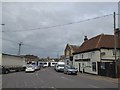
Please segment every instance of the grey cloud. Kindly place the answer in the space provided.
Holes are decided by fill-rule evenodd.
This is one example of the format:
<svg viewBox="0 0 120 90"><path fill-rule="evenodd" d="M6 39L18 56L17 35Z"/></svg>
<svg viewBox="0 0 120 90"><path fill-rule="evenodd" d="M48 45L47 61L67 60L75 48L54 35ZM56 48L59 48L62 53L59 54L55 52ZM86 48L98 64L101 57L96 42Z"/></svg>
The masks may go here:
<svg viewBox="0 0 120 90"><path fill-rule="evenodd" d="M40 28L47 27L55 25L64 24L71 22L73 22L90 18L103 15L112 13L117 10L117 3L44 3L40 2L42 3L3 3L3 9L2 13L3 17L3 23L7 24L3 27L3 30L27 30L35 28ZM108 16L110 17L102 18L97 20L93 20L88 22L81 23L65 26L46 29L39 29L34 31L14 32L9 32L3 33L3 37L14 41L20 43L18 42L23 42L25 45L22 46L22 54L33 54L38 55L41 57L51 56L52 57L56 57L57 54L63 54L63 51L67 43L79 45L83 42L83 38L85 34L86 35L90 38L96 35L103 33L109 34L113 34L113 29L112 16ZM18 49L18 45L7 41L3 41L3 52L16 54L16 53ZM35 47L26 46L30 45Z"/></svg>

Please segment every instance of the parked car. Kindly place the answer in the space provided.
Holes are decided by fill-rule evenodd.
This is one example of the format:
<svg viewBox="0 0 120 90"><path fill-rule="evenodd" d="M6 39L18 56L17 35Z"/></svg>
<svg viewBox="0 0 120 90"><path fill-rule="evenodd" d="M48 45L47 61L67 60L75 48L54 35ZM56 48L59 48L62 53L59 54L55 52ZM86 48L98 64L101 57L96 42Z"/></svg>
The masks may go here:
<svg viewBox="0 0 120 90"><path fill-rule="evenodd" d="M71 65L65 65L64 69L64 73L67 74L77 74L78 70L76 68Z"/></svg>
<svg viewBox="0 0 120 90"><path fill-rule="evenodd" d="M8 74L9 72L9 68L5 68L5 67L0 65L0 74Z"/></svg>
<svg viewBox="0 0 120 90"><path fill-rule="evenodd" d="M63 72L64 70L65 63L63 62L58 62L55 66L55 68L53 68L57 71L59 71Z"/></svg>
<svg viewBox="0 0 120 90"><path fill-rule="evenodd" d="M26 67L25 72L35 72L35 67L32 65L30 65Z"/></svg>
<svg viewBox="0 0 120 90"><path fill-rule="evenodd" d="M35 69L36 70L40 70L40 67L36 65L33 65Z"/></svg>
<svg viewBox="0 0 120 90"><path fill-rule="evenodd" d="M56 62L51 62L51 65L49 66L53 67L58 63Z"/></svg>
<svg viewBox="0 0 120 90"><path fill-rule="evenodd" d="M44 65L44 62L38 62L38 66L41 67L45 66Z"/></svg>

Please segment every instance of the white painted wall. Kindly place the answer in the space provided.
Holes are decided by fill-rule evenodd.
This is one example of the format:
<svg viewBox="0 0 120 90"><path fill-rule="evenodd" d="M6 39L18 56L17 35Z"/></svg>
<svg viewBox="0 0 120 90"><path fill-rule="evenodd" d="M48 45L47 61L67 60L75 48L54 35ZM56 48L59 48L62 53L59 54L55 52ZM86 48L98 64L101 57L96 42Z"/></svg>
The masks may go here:
<svg viewBox="0 0 120 90"><path fill-rule="evenodd" d="M97 66L98 68L97 63L98 62L100 61L100 51L90 51L92 52L87 52L79 54L74 55L73 58L73 67L74 65L77 69L78 67L78 72L79 70L79 62L81 64L80 71L83 72L83 67L84 69L84 71L89 73L98 74ZM96 71L93 71L92 68L92 62L96 62ZM90 59L90 61L76 61L75 63L75 59Z"/></svg>
<svg viewBox="0 0 120 90"><path fill-rule="evenodd" d="M115 55L113 55L114 49L100 49L102 50L100 51L105 53L105 55L101 55L101 59L110 59L115 60ZM117 50L116 54L117 58L120 56L120 50Z"/></svg>
<svg viewBox="0 0 120 90"><path fill-rule="evenodd" d="M113 54L114 49L102 49L99 51L100 50L96 51L86 52L85 53L77 54L73 56L73 67L74 65L77 69L78 67L78 72L79 70L79 62L81 64L80 71L83 71L83 67L85 71L86 72L94 74L98 74L98 69L97 62L100 62L102 58L103 59L107 59L111 60L111 61L115 59L115 56ZM92 69L92 62L96 62L96 71L93 71ZM75 59L88 59L89 57L90 61L91 62L87 61L76 61L75 63ZM118 57L119 55L120 57L120 50L117 50L117 59ZM103 53L104 51L105 54L100 56L101 51ZM107 60L105 61L102 62L111 62ZM91 67L87 67L90 66L91 66Z"/></svg>

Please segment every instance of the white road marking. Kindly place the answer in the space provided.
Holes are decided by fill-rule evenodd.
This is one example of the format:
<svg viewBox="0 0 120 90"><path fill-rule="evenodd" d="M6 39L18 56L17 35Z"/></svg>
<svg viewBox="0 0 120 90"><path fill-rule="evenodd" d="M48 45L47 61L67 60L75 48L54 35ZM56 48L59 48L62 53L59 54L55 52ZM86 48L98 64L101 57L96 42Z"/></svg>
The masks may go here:
<svg viewBox="0 0 120 90"><path fill-rule="evenodd" d="M51 87L52 89L57 90L55 87Z"/></svg>
<svg viewBox="0 0 120 90"><path fill-rule="evenodd" d="M67 78L62 76L61 78L64 79L69 80L71 80Z"/></svg>
<svg viewBox="0 0 120 90"><path fill-rule="evenodd" d="M38 76L38 73L36 73L36 76Z"/></svg>
<svg viewBox="0 0 120 90"><path fill-rule="evenodd" d="M94 85L87 85L93 88L101 88Z"/></svg>

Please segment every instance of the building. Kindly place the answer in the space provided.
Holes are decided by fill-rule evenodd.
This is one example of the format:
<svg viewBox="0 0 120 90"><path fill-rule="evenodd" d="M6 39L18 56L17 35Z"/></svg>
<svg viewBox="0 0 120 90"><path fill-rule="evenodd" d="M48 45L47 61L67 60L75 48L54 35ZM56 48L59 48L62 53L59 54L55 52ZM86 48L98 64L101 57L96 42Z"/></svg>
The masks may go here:
<svg viewBox="0 0 120 90"><path fill-rule="evenodd" d="M78 51L78 52L73 53L73 65L77 68L79 72L88 73L104 76L115 77L116 75L116 63L118 59L119 57L120 59L120 46L118 42L120 42L120 38L118 36L120 35L120 31L118 30L115 31L116 36L117 40L116 38L116 45L115 44L115 37L114 35L110 35L102 34L96 36L90 39L84 41L80 47ZM116 46L116 50L115 47L115 45ZM115 59L116 57L116 61Z"/></svg>
<svg viewBox="0 0 120 90"><path fill-rule="evenodd" d="M73 60L73 53L75 53L79 48L79 46L67 44L64 51L64 55L65 59L64 59L66 64L69 65L67 64L72 64Z"/></svg>

